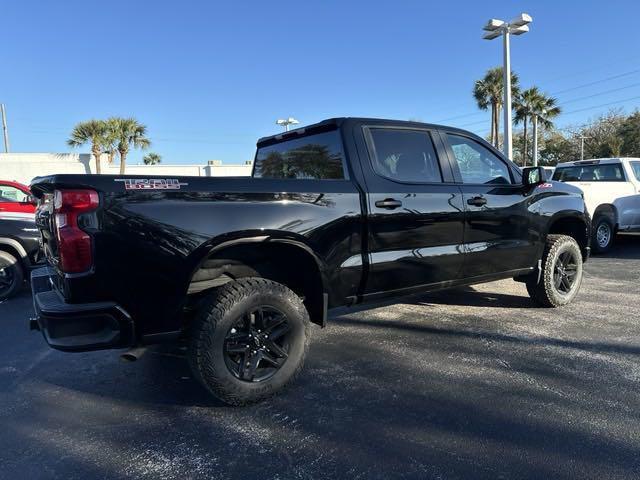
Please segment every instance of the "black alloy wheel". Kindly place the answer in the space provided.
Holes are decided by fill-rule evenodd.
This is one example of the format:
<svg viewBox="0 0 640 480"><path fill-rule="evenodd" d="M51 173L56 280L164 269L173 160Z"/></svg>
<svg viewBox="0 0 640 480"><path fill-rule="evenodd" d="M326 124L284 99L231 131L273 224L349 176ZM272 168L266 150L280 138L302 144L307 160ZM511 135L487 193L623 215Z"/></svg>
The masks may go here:
<svg viewBox="0 0 640 480"><path fill-rule="evenodd" d="M288 358L290 327L286 315L272 306L263 305L254 308L242 315L227 332L224 344L225 363L230 372L238 379L249 382L260 382L271 378L284 364Z"/></svg>
<svg viewBox="0 0 640 480"><path fill-rule="evenodd" d="M575 253L570 250L562 252L557 258L554 268L554 287L562 294L568 294L573 290L578 273L578 261L582 261L575 258Z"/></svg>

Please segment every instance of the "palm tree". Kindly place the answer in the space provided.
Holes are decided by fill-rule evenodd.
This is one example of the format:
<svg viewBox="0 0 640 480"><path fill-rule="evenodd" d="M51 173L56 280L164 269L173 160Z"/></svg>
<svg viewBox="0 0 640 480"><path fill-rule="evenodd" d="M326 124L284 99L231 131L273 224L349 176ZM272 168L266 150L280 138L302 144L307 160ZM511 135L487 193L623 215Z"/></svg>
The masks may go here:
<svg viewBox="0 0 640 480"><path fill-rule="evenodd" d="M109 119L110 124L114 130L117 141L117 148L120 158L120 173L122 176L125 172L126 158L129 151L130 147L144 149L148 148L151 144L150 140L146 136L146 126L140 123L134 118L116 118Z"/></svg>
<svg viewBox="0 0 640 480"><path fill-rule="evenodd" d="M523 166L527 166L527 161L528 149L527 151L528 137L527 132L528 128L528 124L535 110L535 106L542 94L536 86L535 86L523 91L514 99L515 119L514 118L516 124L523 123L523 151L522 155L523 161Z"/></svg>
<svg viewBox="0 0 640 480"><path fill-rule="evenodd" d="M159 154L152 152L149 153L143 157L143 161L145 165L155 165L161 163L162 158Z"/></svg>
<svg viewBox="0 0 640 480"><path fill-rule="evenodd" d="M72 131L70 137L67 141L67 144L72 147L78 147L87 143L91 143L91 150L96 162L96 173L101 174L100 161L100 157L105 143L106 125L105 121L92 119L88 121L78 123Z"/></svg>
<svg viewBox="0 0 640 480"><path fill-rule="evenodd" d="M557 104L557 100L553 97L548 96L544 93L540 93L533 103L530 115L533 128L533 162L534 166L537 166L538 154L538 124L544 129L549 129L553 127L553 123L552 120L560 114L562 110Z"/></svg>
<svg viewBox="0 0 640 480"><path fill-rule="evenodd" d="M503 67L496 67L487 71L485 75L481 80L477 80L474 85L473 94L478 106L482 110L486 110L491 106L491 126L490 141L498 148L499 117L503 102ZM519 91L519 76L511 71L511 85L512 95L516 97Z"/></svg>
<svg viewBox="0 0 640 480"><path fill-rule="evenodd" d="M112 164L117 151L118 144L117 123L116 118L111 118L105 121L106 127L105 140L104 151L108 156L108 163Z"/></svg>

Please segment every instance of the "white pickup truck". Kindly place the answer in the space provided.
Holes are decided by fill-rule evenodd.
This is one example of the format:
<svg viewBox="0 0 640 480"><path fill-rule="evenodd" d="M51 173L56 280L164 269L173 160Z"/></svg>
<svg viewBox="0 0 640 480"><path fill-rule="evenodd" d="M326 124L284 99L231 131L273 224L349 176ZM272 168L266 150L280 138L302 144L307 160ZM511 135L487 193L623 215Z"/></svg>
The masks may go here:
<svg viewBox="0 0 640 480"><path fill-rule="evenodd" d="M592 240L591 245L594 252L606 252L611 246L616 232L625 232L640 231L640 158L605 158L562 163L558 164L553 176L553 180L565 182L572 184L583 190L587 208L592 218Z"/></svg>

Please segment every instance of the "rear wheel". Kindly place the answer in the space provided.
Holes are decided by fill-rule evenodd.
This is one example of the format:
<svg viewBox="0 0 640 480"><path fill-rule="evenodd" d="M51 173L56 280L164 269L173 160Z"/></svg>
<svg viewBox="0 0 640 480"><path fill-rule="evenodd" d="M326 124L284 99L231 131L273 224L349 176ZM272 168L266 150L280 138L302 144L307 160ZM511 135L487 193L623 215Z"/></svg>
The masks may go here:
<svg viewBox="0 0 640 480"><path fill-rule="evenodd" d="M15 294L22 286L24 278L23 270L19 260L12 255L6 252L0 251L0 301L8 298Z"/></svg>
<svg viewBox="0 0 640 480"><path fill-rule="evenodd" d="M548 235L546 245L541 264L542 270L539 283L537 277L531 277L526 283L527 291L534 302L544 307L556 307L568 304L574 299L580 289L583 271L583 266L581 250L575 239L565 235Z"/></svg>
<svg viewBox="0 0 640 480"><path fill-rule="evenodd" d="M615 232L613 222L608 216L600 215L595 218L593 223L592 238L592 244L594 252L599 253L604 253L611 248L613 241Z"/></svg>
<svg viewBox="0 0 640 480"><path fill-rule="evenodd" d="M261 278L246 278L224 284L204 303L192 326L189 351L189 360L195 376L213 395L225 402L234 405L243 405L261 400L274 394L295 378L302 368L309 344L309 317L301 299L286 286Z"/></svg>

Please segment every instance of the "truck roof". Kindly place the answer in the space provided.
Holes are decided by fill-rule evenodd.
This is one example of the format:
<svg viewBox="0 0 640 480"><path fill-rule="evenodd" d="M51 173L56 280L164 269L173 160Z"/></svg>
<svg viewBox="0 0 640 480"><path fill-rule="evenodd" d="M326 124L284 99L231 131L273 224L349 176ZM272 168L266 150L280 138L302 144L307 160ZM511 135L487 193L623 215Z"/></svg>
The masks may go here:
<svg viewBox="0 0 640 480"><path fill-rule="evenodd" d="M614 158L608 158L588 159L569 162L558 163L557 166L558 168L562 167L577 166L582 165L605 164L622 163L620 162L635 160L640 160L640 158L628 157L616 157Z"/></svg>
<svg viewBox="0 0 640 480"><path fill-rule="evenodd" d="M461 132L467 135L472 135L478 138L481 138L471 132L454 127L436 124L412 121L362 117L335 117L285 132L260 138L257 143L258 146L269 144L276 143L289 138L317 131L322 131L332 127L339 128L344 122L349 121L358 123L391 126L397 126L414 127L434 129L443 129Z"/></svg>

